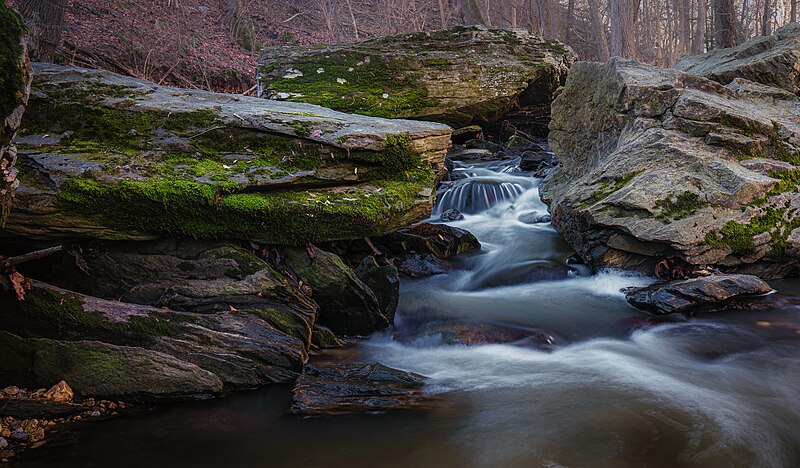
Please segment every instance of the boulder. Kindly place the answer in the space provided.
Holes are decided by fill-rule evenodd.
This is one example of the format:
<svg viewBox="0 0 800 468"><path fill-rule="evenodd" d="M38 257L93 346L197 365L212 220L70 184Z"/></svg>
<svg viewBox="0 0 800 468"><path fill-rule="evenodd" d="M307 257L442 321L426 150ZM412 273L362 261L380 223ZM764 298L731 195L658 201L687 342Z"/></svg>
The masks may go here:
<svg viewBox="0 0 800 468"><path fill-rule="evenodd" d="M181 238L167 238L154 241L130 242L96 242L72 247L77 259L68 256L47 277L48 281L61 287L93 296L184 312L211 314L233 310L259 317L280 331L301 341L306 352L310 344L312 329L315 322L318 306L284 275L249 250L229 241L204 241Z"/></svg>
<svg viewBox="0 0 800 468"><path fill-rule="evenodd" d="M383 412L393 410L413 410L428 409L432 407L436 399L421 393L426 379L419 375L390 368L378 363L364 364L331 364L307 365L295 385L290 413L315 416Z"/></svg>
<svg viewBox="0 0 800 468"><path fill-rule="evenodd" d="M26 27L23 18L15 11L6 6L5 0L0 0L0 51L0 229L4 226L10 209L15 190L19 184L14 166L17 157L16 148L11 142L22 118L29 95L32 72L28 58L25 37Z"/></svg>
<svg viewBox="0 0 800 468"><path fill-rule="evenodd" d="M222 238L255 240L271 243L297 245L305 242L355 238L385 234L428 215L434 201L434 182L443 165L451 130L440 124L349 115L306 104L271 101L250 97L168 87L103 71L38 63L30 101L18 138L20 178L16 213L8 220L8 235L47 241L74 238L129 240L153 239L164 233L210 239Z"/></svg>
<svg viewBox="0 0 800 468"><path fill-rule="evenodd" d="M455 256L480 250L480 243L474 235L466 230L444 224L421 223L402 229L380 240L381 244L386 246L390 253L397 255L409 251L420 253L429 253L440 259L450 258Z"/></svg>
<svg viewBox="0 0 800 468"><path fill-rule="evenodd" d="M336 333L347 335L366 335L390 325L390 318L385 315L374 292L336 255L312 246L313 255L305 248L286 248L284 259L287 267L305 284L313 288L312 297L320 307L319 322Z"/></svg>
<svg viewBox="0 0 800 468"><path fill-rule="evenodd" d="M400 280L398 270L396 266L386 262L384 258L379 264L374 256L368 256L363 259L355 270L357 276L362 281L370 288L377 298L382 315L387 318L390 324L393 323L396 309L399 301L400 287Z"/></svg>
<svg viewBox="0 0 800 468"><path fill-rule="evenodd" d="M528 114L528 121L547 114L551 102L576 56L570 48L557 41L550 41L521 30L489 29L478 25L380 38L358 43L323 47L277 46L262 49L258 72L259 96L274 99L313 103L345 112L393 118L408 118L441 122L456 127L493 122L513 110Z"/></svg>
<svg viewBox="0 0 800 468"><path fill-rule="evenodd" d="M726 86L698 76L615 58L606 63L575 63L562 93L553 103L550 143L561 164L543 181L539 191L551 210L553 226L563 235L585 262L595 269L607 267L630 269L652 274L658 261L672 257L692 268L711 264L725 271L755 274L764 277L786 276L800 267L800 219L796 214L800 207L798 192L800 159L796 154L800 146L800 119L796 96L784 90L738 79ZM756 158L760 164L747 163Z"/></svg>
<svg viewBox="0 0 800 468"><path fill-rule="evenodd" d="M774 35L755 37L735 47L712 50L704 54L683 57L676 65L676 69L711 79L725 85L737 78L741 78L779 88L794 94L800 94L800 24L790 23L776 31Z"/></svg>
<svg viewBox="0 0 800 468"><path fill-rule="evenodd" d="M12 293L0 293L0 325L4 338L0 343L0 385L15 383L31 386L48 386L62 379L69 381L76 394L95 395L178 396L213 393L225 389L250 388L268 383L291 381L298 375L307 357L307 345L299 339L284 332L267 319L273 310L231 306L224 310L205 310L201 314L95 298L33 281L24 301L18 301ZM283 310L302 309L307 302L283 304ZM251 281L267 285L272 284L257 274L250 276ZM315 309L309 306L308 314L313 316ZM163 376L170 376L175 381L167 382ZM299 300L299 296L293 295L288 300ZM188 280L175 281L176 286ZM159 381L165 385L159 390Z"/></svg>
<svg viewBox="0 0 800 468"><path fill-rule="evenodd" d="M713 306L718 306L731 299L751 295L765 294L772 291L772 287L760 278L751 275L733 274L718 274L705 277L674 281L664 284L659 284L643 288L636 288L626 292L626 299L631 305L659 315L681 312L686 313Z"/></svg>

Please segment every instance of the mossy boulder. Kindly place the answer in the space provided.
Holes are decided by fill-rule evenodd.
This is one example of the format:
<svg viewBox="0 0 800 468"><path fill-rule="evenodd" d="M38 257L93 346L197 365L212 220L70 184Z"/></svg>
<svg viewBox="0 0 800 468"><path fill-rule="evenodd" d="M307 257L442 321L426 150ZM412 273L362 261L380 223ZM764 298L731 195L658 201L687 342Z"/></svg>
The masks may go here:
<svg viewBox="0 0 800 468"><path fill-rule="evenodd" d="M16 158L16 148L10 143L20 123L28 98L32 74L27 52L25 39L26 27L23 19L17 12L7 7L5 0L0 0L0 229L4 226L10 209L15 190L18 184L16 171L14 165Z"/></svg>
<svg viewBox="0 0 800 468"><path fill-rule="evenodd" d="M88 352L74 359L82 365L102 369L107 365L100 359L103 353L93 351L104 347L120 358L113 362L124 363L126 359L144 359L148 356L168 356L158 361L200 375L213 375L214 390L248 388L269 383L290 381L296 377L308 355L310 330L305 342L279 323L286 317L303 316L313 321L317 307L298 293L285 298L287 302L282 302L274 290L281 287L278 279L266 280L267 270L247 275L239 284L229 284L229 296L221 292L220 281L207 283L209 292L197 291L196 303L206 301L208 308L196 307L191 311L128 303L92 297L34 281L24 301L18 301L11 292L0 293L0 329L26 340L54 340L48 349L63 349L72 353ZM28 361L4 359L10 375L21 375L30 367ZM173 287L177 294L189 294L191 279L176 277ZM209 386L197 386L191 381L175 383L189 389L180 393L207 393ZM105 394L108 389L87 384L80 389L88 394ZM158 367L134 367L140 372L159 372ZM127 377L158 382L156 375ZM0 342L0 355L9 356L11 351L2 346L10 342ZM161 394L173 393L172 386L165 386ZM139 390L133 388L127 393L138 394ZM155 277L150 284L159 283ZM138 349L133 351L114 347ZM273 289L263 286L276 285Z"/></svg>
<svg viewBox="0 0 800 468"><path fill-rule="evenodd" d="M800 266L800 156L800 117L796 95L787 91L738 78L726 86L699 76L614 58L606 63L575 63L562 93L553 104L550 143L561 164L543 181L540 191L552 214L552 222L586 262L596 268L625 268L652 274L657 263L670 256L692 268L713 265L725 270L775 277L794 274Z"/></svg>
<svg viewBox="0 0 800 468"><path fill-rule="evenodd" d="M268 98L311 103L351 113L393 118L408 118L441 122L456 127L493 122L510 111L521 110L547 115L550 104L576 56L570 48L556 41L549 41L524 31L495 29L474 26L385 37L352 44L319 47L277 46L262 49L258 72L259 95Z"/></svg>
<svg viewBox="0 0 800 468"><path fill-rule="evenodd" d="M165 233L202 238L234 238L286 244L364 237L390 232L428 214L432 204L435 179L442 170L451 130L444 125L411 121L394 121L344 114L313 105L267 101L257 98L166 87L104 71L35 63L36 75L29 107L18 138L20 183L17 211L8 221L9 234L34 239L94 238L117 240L154 238Z"/></svg>

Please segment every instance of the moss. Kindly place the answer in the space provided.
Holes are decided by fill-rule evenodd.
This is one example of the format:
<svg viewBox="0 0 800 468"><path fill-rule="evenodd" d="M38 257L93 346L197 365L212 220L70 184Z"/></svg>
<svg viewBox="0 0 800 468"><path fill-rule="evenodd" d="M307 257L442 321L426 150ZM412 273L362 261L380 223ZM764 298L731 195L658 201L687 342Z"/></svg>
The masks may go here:
<svg viewBox="0 0 800 468"><path fill-rule="evenodd" d="M761 206L766 204L772 196L783 194L783 193L796 192L800 186L800 170L793 170L795 171L781 172L772 172L769 176L775 179L778 179L778 183L768 192L751 203L752 206Z"/></svg>
<svg viewBox="0 0 800 468"><path fill-rule="evenodd" d="M255 314L265 320L279 330L290 336L298 338L306 347L310 346L311 341L312 325L310 317L306 321L301 315L276 307L255 311Z"/></svg>
<svg viewBox="0 0 800 468"><path fill-rule="evenodd" d="M655 202L655 208L661 210L656 217L666 223L684 218L693 215L696 211L709 205L708 203L700 199L699 195L690 191L686 191L676 196L671 193L665 198Z"/></svg>
<svg viewBox="0 0 800 468"><path fill-rule="evenodd" d="M26 31L24 20L18 13L6 7L5 0L0 0L0 115L4 118L20 104L24 83L24 72L20 66L23 49L21 43L22 38Z"/></svg>
<svg viewBox="0 0 800 468"><path fill-rule="evenodd" d="M641 171L637 171L628 174L622 177L618 177L606 179L601 179L596 185L600 185L587 200L579 204L579 208L585 208L593 205L605 199L628 184L631 180L641 173Z"/></svg>
<svg viewBox="0 0 800 468"><path fill-rule="evenodd" d="M767 232L771 234L770 244L774 253L786 249L788 237L792 230L800 225L800 221L794 216L786 216L787 212L785 208L765 207L760 215L754 217L746 224L735 221L730 221L718 232L709 232L704 239L704 244L713 247L720 248L725 245L730 248L733 254L740 256L747 256L757 252L753 237Z"/></svg>

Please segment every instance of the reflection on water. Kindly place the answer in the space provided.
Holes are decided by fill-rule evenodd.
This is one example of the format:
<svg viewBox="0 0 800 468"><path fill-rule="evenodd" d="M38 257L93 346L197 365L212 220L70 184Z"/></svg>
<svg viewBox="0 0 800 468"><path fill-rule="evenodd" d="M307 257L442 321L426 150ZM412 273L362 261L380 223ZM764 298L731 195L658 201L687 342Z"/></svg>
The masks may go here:
<svg viewBox="0 0 800 468"><path fill-rule="evenodd" d="M649 283L649 279L610 271L587 277L585 270L566 261L572 252L548 224L524 224L522 214L546 213L534 180L511 172L509 166L495 163L493 167L462 167L456 193L442 197L436 212L455 207L465 208L466 219L451 224L470 230L483 242L482 252L464 258L460 269L422 280L403 282L396 328L359 344L360 358L430 376L429 392L440 394L450 403L427 414L393 414L325 419L299 419L283 415L290 396L286 387L275 387L218 400L174 405L87 426L61 441L79 441L24 453L19 466L38 466L55 462L68 466L522 466L796 466L800 461L800 328L796 296L799 282L776 283L780 294L760 299L759 310L731 312L688 321L654 325L624 301L620 288ZM439 335L406 336L421 324L446 320L478 321L526 330L542 330L556 337L557 348L550 352L513 344L464 345L447 343ZM493 183L471 184L472 177Z"/></svg>

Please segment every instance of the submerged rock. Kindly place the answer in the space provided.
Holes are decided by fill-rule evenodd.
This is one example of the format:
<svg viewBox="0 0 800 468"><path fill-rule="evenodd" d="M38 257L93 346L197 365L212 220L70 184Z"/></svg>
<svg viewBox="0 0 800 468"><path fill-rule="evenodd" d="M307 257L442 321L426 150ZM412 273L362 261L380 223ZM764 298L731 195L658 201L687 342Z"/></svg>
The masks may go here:
<svg viewBox="0 0 800 468"><path fill-rule="evenodd" d="M36 76L29 106L18 139L21 180L15 215L8 220L7 234L40 240L91 238L126 240L150 239L166 233L201 238L235 238L290 245L385 234L428 215L434 200L434 182L443 165L451 130L440 124L375 118L344 114L309 104L268 101L257 98L167 87L105 71L36 63Z"/></svg>
<svg viewBox="0 0 800 468"><path fill-rule="evenodd" d="M330 415L381 412L395 410L416 410L432 408L436 399L421 393L426 379L419 375L390 368L378 363L372 364L337 364L307 365L295 385L290 413L304 415Z"/></svg>
<svg viewBox="0 0 800 468"><path fill-rule="evenodd" d="M459 210L455 209L450 209L443 212L440 216L440 220L449 222L463 220L464 216Z"/></svg>
<svg viewBox="0 0 800 468"><path fill-rule="evenodd" d="M723 270L774 277L788 274L800 268L800 219L795 214L800 208L798 160L795 154L800 148L800 118L796 96L783 90L736 78L728 87L698 76L615 58L606 63L575 63L563 91L553 104L550 143L561 163L541 184L541 196L550 207L553 225L590 266L634 269L651 275L657 262L673 256L688 264L690 268L713 264ZM769 164L749 165L746 160L756 158L788 163L792 169L778 172L758 172Z"/></svg>
<svg viewBox="0 0 800 468"><path fill-rule="evenodd" d="M749 295L765 294L772 291L772 287L756 276L736 274L718 274L705 277L674 281L664 284L655 285L644 288L636 288L626 292L626 300L634 306L656 314L668 314L680 312L685 313L708 307L720 305L731 299Z"/></svg>
<svg viewBox="0 0 800 468"><path fill-rule="evenodd" d="M755 37L735 47L712 50L704 54L683 57L676 65L676 69L711 79L725 85L737 78L742 78L755 82L783 89L794 94L800 94L800 24L790 23L776 31L774 35Z"/></svg>
<svg viewBox="0 0 800 468"><path fill-rule="evenodd" d="M369 256L364 258L355 270L356 275L372 290L376 297L383 316L386 317L391 325L394 321L394 316L399 301L400 287L400 280L398 270L396 266L382 259L384 264L379 264L374 256Z"/></svg>
<svg viewBox="0 0 800 468"><path fill-rule="evenodd" d="M25 35L26 27L23 18L15 11L7 7L4 0L0 0L0 82L1 86L0 93L0 229L5 224L18 183L16 170L14 166L16 158L16 148L11 141L21 121L28 98L32 73L28 58Z"/></svg>
<svg viewBox="0 0 800 468"><path fill-rule="evenodd" d="M546 116L551 102L576 56L570 48L557 41L550 41L521 30L488 29L479 25L380 38L358 43L322 47L276 46L262 49L258 72L259 96L270 98L312 103L347 112L393 118L409 118L442 122L457 128L476 123L493 122L512 110L522 110L535 116Z"/></svg>

